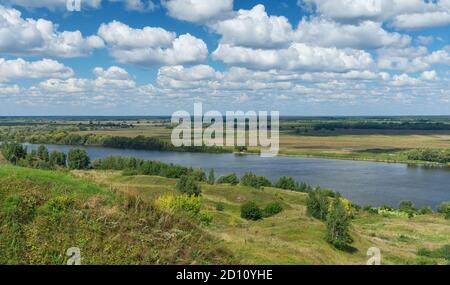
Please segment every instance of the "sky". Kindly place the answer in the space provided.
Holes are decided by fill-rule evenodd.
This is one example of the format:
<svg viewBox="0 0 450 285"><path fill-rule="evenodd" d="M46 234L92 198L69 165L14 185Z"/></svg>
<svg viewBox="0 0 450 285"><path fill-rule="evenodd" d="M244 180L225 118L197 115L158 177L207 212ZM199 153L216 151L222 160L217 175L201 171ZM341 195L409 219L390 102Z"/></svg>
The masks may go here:
<svg viewBox="0 0 450 285"><path fill-rule="evenodd" d="M193 111L194 102L202 102L204 111L279 111L281 116L450 115L450 0L233 0L80 0L80 11L73 9L72 0L0 0L0 116L25 115L169 115L178 110Z"/></svg>

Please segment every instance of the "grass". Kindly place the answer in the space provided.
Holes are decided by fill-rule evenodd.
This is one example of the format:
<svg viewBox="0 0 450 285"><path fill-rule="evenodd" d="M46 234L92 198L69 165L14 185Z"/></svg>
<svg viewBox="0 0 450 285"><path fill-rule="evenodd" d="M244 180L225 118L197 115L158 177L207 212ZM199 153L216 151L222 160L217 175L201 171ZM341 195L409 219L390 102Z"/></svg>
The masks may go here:
<svg viewBox="0 0 450 285"><path fill-rule="evenodd" d="M2 165L0 171L0 264L64 264L68 257L64 254L69 247L80 247L83 264L212 264L233 262L231 255L222 244L195 224L180 216L159 210L150 200L144 201L140 198L100 186L85 179L79 179L69 173L46 171Z"/></svg>
<svg viewBox="0 0 450 285"><path fill-rule="evenodd" d="M211 235L221 240L239 262L246 264L365 264L368 258L366 252L368 248L375 246L381 249L384 264L446 264L447 260L437 257L425 257L417 255L418 249L424 247L432 250L450 244L450 224L441 216L435 214L406 218L388 218L373 214L359 213L354 220L351 232L355 241L353 246L358 250L352 254L337 250L325 242L325 224L306 215L306 194L270 188L260 190L239 186L202 184L203 207L213 216L213 222L206 229ZM145 201L152 201L167 193L175 194L174 186L177 180L151 176L122 176L120 172L83 171L74 173L78 176L121 191L142 197ZM260 221L252 222L240 219L240 205L248 201L254 201L262 207L275 200L280 202L285 209L282 213ZM216 206L219 202L224 205L224 211L217 211Z"/></svg>

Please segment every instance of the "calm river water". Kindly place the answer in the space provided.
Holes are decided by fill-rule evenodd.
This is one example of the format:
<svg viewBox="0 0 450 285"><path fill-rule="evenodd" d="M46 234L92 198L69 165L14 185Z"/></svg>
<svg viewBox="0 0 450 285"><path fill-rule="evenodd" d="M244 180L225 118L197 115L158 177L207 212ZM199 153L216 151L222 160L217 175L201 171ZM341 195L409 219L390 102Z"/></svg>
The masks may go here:
<svg viewBox="0 0 450 285"><path fill-rule="evenodd" d="M411 166L404 164L393 164L373 162L352 161L312 158L290 157L262 158L256 155L215 154L166 152L138 150L115 149L99 147L85 147L91 159L95 159L110 156L127 156L195 167L207 170L213 168L217 176L233 172L241 175L246 172L251 171L257 174L262 175L274 180L282 176L291 176L298 180L310 184L332 189L339 192L351 200L361 205L369 204L377 206L385 204L396 206L402 200L411 200L418 206L429 205L435 207L444 201L450 201L450 168L433 168L421 166ZM53 145L47 145L49 150L69 151L73 146ZM29 150L37 148L37 145L27 144Z"/></svg>

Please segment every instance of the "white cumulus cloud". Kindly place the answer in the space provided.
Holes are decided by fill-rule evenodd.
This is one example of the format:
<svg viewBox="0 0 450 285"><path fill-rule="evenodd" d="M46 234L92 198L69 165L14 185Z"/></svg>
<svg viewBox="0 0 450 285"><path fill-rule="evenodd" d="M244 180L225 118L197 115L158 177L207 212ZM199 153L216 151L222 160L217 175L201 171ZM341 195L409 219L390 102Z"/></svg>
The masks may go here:
<svg viewBox="0 0 450 285"><path fill-rule="evenodd" d="M189 34L181 35L177 37L175 33L169 32L161 28L146 27L141 29L134 29L120 22L114 21L107 24L102 24L97 34L106 42L112 56L118 61L122 63L130 63L144 66L161 65L174 65L181 64L198 63L206 60L208 53L207 45L201 40Z"/></svg>

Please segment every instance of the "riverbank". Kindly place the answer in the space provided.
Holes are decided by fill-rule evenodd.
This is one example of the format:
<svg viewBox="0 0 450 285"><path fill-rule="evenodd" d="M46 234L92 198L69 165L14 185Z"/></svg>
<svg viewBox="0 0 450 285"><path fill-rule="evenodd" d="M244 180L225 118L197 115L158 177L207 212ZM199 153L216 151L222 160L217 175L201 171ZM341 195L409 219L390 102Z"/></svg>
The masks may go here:
<svg viewBox="0 0 450 285"><path fill-rule="evenodd" d="M388 205L396 207L403 199L411 200L419 207L427 206L436 207L442 202L450 200L450 194L447 186L450 182L450 168L411 166L397 163L393 164L331 159L323 158L285 157L264 158L257 155L216 154L202 153L183 153L136 150L131 150L96 147L86 147L87 151L92 160L111 156L132 157L147 160L160 161L167 164L182 165L188 167L201 168L207 171L211 169L215 170L217 176L224 175L235 172L239 177L250 171L274 181L283 176L292 176L295 180L304 182L310 185L331 189L340 193L356 203L362 205L370 204L375 206ZM57 151L68 152L74 146L46 145L50 151ZM28 145L28 150L36 150L39 145Z"/></svg>

